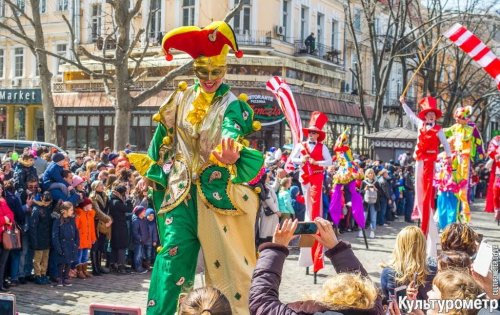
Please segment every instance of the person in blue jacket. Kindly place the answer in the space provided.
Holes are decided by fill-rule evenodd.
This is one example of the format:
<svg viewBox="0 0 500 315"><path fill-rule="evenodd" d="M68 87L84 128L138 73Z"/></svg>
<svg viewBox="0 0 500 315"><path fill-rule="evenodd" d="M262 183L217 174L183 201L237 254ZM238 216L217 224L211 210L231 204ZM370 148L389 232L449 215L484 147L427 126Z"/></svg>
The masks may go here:
<svg viewBox="0 0 500 315"><path fill-rule="evenodd" d="M44 190L60 189L63 193L68 194L68 190L70 190L71 184L66 181L63 176L64 167L65 161L65 156L61 153L55 153L52 157L52 161L42 175L41 184L42 189Z"/></svg>

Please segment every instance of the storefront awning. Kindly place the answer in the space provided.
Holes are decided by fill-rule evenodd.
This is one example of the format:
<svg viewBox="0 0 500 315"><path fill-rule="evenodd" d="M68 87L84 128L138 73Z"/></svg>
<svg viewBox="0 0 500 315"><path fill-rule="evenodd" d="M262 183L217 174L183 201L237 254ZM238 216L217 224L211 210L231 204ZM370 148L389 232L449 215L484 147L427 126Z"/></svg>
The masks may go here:
<svg viewBox="0 0 500 315"><path fill-rule="evenodd" d="M94 108L99 107L112 107L112 103L105 93L99 92L80 92L76 93L54 93L53 95L55 108L59 108L63 107L65 108L70 107L81 108L90 107ZM161 106L171 92L172 91L161 91L161 92L142 103L138 107L157 107ZM140 92L132 92L132 95L136 95Z"/></svg>
<svg viewBox="0 0 500 315"><path fill-rule="evenodd" d="M359 105L355 103L338 100L312 96L306 94L294 93L294 97L300 111L301 110L310 112L319 111L328 114L361 118L361 111ZM273 96L272 93L264 89L255 89L233 88L231 90L237 97L240 93L253 94L257 94ZM366 109L368 118L371 118L373 114L373 107L367 107Z"/></svg>

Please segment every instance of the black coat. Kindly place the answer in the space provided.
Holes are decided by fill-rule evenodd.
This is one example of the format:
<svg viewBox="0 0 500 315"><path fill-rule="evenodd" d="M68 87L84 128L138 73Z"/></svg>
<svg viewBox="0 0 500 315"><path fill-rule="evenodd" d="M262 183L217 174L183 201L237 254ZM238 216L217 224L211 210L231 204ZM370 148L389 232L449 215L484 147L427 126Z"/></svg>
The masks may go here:
<svg viewBox="0 0 500 315"><path fill-rule="evenodd" d="M34 250L45 250L50 249L51 245L51 239L52 223L53 221L51 215L52 209L51 205L45 207L38 205L34 205L30 222L30 226L28 232L30 248Z"/></svg>
<svg viewBox="0 0 500 315"><path fill-rule="evenodd" d="M127 224L127 214L131 213L131 208L128 204L124 203L122 199L117 196L113 194L111 197L109 207L109 214L112 218L113 221L111 229L111 247L114 249L127 249L129 242L129 234Z"/></svg>
<svg viewBox="0 0 500 315"><path fill-rule="evenodd" d="M26 217L27 215L24 209L20 198L16 192L8 190L6 190L5 193L5 199L9 207L12 211L14 214L14 218L16 222L19 226L24 227L24 226L26 222Z"/></svg>
<svg viewBox="0 0 500 315"><path fill-rule="evenodd" d="M27 167L18 162L14 170L14 174L13 176L15 189L20 192L22 192L27 189L27 180L31 177L35 177L38 181L38 176L35 168L32 166Z"/></svg>
<svg viewBox="0 0 500 315"><path fill-rule="evenodd" d="M79 235L74 218L62 218L54 220L52 228L52 242L53 250L55 251L57 264L69 264L76 260L78 252L79 244Z"/></svg>
<svg viewBox="0 0 500 315"><path fill-rule="evenodd" d="M382 303L382 299L380 295L376 299L374 308L369 310L345 309L332 309L315 301L310 300L284 304L279 299L279 287L284 262L289 251L286 247L272 243L265 243L259 247L260 254L252 279L249 297L249 302L250 314L255 315L292 315L321 314L366 315L375 315L384 314ZM351 248L350 244L340 241L335 247L325 252L325 256L330 259L337 273L346 272L359 272L366 277L368 276L366 271L354 254Z"/></svg>

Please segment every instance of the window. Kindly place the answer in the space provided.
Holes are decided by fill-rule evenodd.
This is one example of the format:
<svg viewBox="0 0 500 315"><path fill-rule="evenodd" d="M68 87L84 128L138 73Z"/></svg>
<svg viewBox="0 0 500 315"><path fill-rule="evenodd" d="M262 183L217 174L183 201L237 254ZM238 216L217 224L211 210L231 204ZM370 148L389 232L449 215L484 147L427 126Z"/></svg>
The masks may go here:
<svg viewBox="0 0 500 315"><path fill-rule="evenodd" d="M149 34L149 38L154 39L158 37L161 30L161 14L162 16L161 0L151 0L150 5L150 11L151 13Z"/></svg>
<svg viewBox="0 0 500 315"><path fill-rule="evenodd" d="M372 65L371 86L372 84L372 95L376 95L377 91L376 86L376 82L375 71Z"/></svg>
<svg viewBox="0 0 500 315"><path fill-rule="evenodd" d="M242 35L246 35L250 34L250 17L251 9L250 0L243 0L243 4L242 8L234 17L234 30L236 34ZM238 4L240 0L235 0L235 5L237 5Z"/></svg>
<svg viewBox="0 0 500 315"><path fill-rule="evenodd" d="M305 38L309 35L308 32L308 8L303 6L301 8L301 34L301 39L303 42Z"/></svg>
<svg viewBox="0 0 500 315"><path fill-rule="evenodd" d="M39 3L39 10L41 14L45 13L46 11L46 0L40 0Z"/></svg>
<svg viewBox="0 0 500 315"><path fill-rule="evenodd" d="M25 0L17 0L16 4L17 4L18 7L23 13L25 9ZM18 13L19 15L19 12Z"/></svg>
<svg viewBox="0 0 500 315"><path fill-rule="evenodd" d="M15 48L14 51L14 77L22 77L24 73L24 49L22 48Z"/></svg>
<svg viewBox="0 0 500 315"><path fill-rule="evenodd" d="M318 42L319 44L323 44L324 23L324 14L318 13L317 18L317 36Z"/></svg>
<svg viewBox="0 0 500 315"><path fill-rule="evenodd" d="M375 36L384 35L381 32L381 31L380 19L379 18L375 18L374 24L374 28Z"/></svg>
<svg viewBox="0 0 500 315"><path fill-rule="evenodd" d="M195 0L183 0L182 15L183 13L183 26L187 26L194 25L195 23Z"/></svg>
<svg viewBox="0 0 500 315"><path fill-rule="evenodd" d="M290 19L291 18L290 1L288 0L283 0L283 17L282 15L283 22L282 26L283 26L285 31L283 35L284 36L284 40L287 41L288 39L288 35L290 31L287 29L291 26Z"/></svg>
<svg viewBox="0 0 500 315"><path fill-rule="evenodd" d="M331 45L333 49L337 49L338 45L338 21L334 20L332 20L331 40Z"/></svg>
<svg viewBox="0 0 500 315"><path fill-rule="evenodd" d="M5 17L5 2L4 0L0 0L0 17Z"/></svg>
<svg viewBox="0 0 500 315"><path fill-rule="evenodd" d="M357 72L358 65L358 61L357 57L355 53L354 52L351 56L351 67L354 73L351 73L352 80L351 81L351 89L353 94L356 92L358 88L356 79L355 74L358 75L358 70Z"/></svg>
<svg viewBox="0 0 500 315"><path fill-rule="evenodd" d="M67 48L67 44L57 44L57 53L59 56L66 57ZM54 73L61 74L62 72L58 69L60 69L61 59L57 58L56 63L57 68L55 69Z"/></svg>
<svg viewBox="0 0 500 315"><path fill-rule="evenodd" d="M2 49L0 49L0 78L3 78L4 76L4 50Z"/></svg>
<svg viewBox="0 0 500 315"><path fill-rule="evenodd" d="M92 42L95 42L100 37L101 27L101 5L99 4L93 4L91 8L91 38Z"/></svg>
<svg viewBox="0 0 500 315"><path fill-rule="evenodd" d="M58 0L57 3L57 7L58 11L64 11L68 10L68 0Z"/></svg>
<svg viewBox="0 0 500 315"><path fill-rule="evenodd" d="M353 25L355 30L359 32L361 31L361 10L359 9L355 9L353 19Z"/></svg>

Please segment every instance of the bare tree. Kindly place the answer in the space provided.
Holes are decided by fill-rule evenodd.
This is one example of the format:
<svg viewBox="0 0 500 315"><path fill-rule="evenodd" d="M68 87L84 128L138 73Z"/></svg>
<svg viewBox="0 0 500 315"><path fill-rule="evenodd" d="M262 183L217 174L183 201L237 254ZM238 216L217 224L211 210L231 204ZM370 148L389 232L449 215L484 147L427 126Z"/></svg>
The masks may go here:
<svg viewBox="0 0 500 315"><path fill-rule="evenodd" d="M102 53L97 54L89 51L83 46L75 43L75 31L67 17L62 15L71 35L71 43L70 47L72 58L63 57L54 52L46 50L43 45L31 45L38 56L52 56L61 60L68 64L76 67L94 78L103 80L104 91L113 105L115 112L114 149L118 150L124 148L130 137L130 120L132 111L149 98L160 92L176 77L185 73L192 68L193 61L187 63L182 66L172 70L154 85L136 95L132 95L135 83L148 74L140 68L144 58L148 53L149 46L149 36L145 36L142 51L138 54L134 51L146 30L142 27L138 30L133 39L130 38L133 17L138 15L142 7L142 0L137 0L134 6L130 9L130 0L109 0L105 3L110 6L111 18L113 24L108 33L104 35ZM240 1L226 16L224 20L228 23L242 7L243 1ZM81 56L101 64L101 70L97 71L86 66ZM54 116L53 104L50 87L50 80L47 80L48 84L45 88L52 104L52 121ZM33 11L35 6L38 13L38 0L31 0ZM155 11L151 9L147 19L147 26ZM109 42L113 42L114 49L106 49ZM32 24L37 29L42 29L43 24ZM6 25L9 29L19 33L16 28ZM43 32L38 40L43 43ZM134 65L132 69L129 68L129 60ZM17 28L23 27L18 22Z"/></svg>
<svg viewBox="0 0 500 315"><path fill-rule="evenodd" d="M10 8L11 15L0 21L0 28L9 32L11 38L27 47L36 57L40 78L40 85L42 93L42 98L43 116L45 124L44 129L44 140L52 143L56 143L56 128L55 111L51 83L53 75L48 66L47 55L41 52L45 51L45 38L41 21L40 16L39 0L29 0L30 16L25 12L25 8L21 8L10 0L4 0L5 4ZM34 37L25 30L34 28Z"/></svg>

